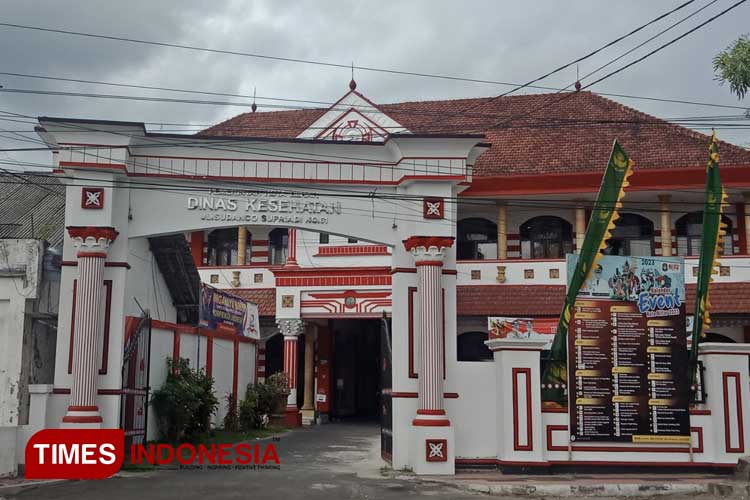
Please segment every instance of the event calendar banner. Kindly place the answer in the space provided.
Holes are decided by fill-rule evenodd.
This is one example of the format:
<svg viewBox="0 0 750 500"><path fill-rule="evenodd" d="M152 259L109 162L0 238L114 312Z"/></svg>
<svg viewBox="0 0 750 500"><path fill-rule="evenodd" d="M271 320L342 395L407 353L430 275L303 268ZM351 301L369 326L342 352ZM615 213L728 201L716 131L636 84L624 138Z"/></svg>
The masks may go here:
<svg viewBox="0 0 750 500"><path fill-rule="evenodd" d="M260 339L259 315L257 304L248 301L205 284L201 284L201 296L199 320L200 325L208 328L225 331L255 339Z"/></svg>
<svg viewBox="0 0 750 500"><path fill-rule="evenodd" d="M685 443L690 441L689 415L688 353L686 343L684 267L682 258L603 256L577 295L569 327L568 350L569 409L571 422L571 441L608 441ZM577 255L568 255L567 265L569 271L575 267Z"/></svg>

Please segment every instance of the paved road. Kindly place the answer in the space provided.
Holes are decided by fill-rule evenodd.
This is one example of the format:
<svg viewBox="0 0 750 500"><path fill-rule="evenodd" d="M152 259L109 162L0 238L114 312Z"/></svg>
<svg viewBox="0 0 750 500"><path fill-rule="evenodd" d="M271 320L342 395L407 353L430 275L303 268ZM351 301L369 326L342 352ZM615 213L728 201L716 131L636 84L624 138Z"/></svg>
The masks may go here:
<svg viewBox="0 0 750 500"><path fill-rule="evenodd" d="M383 464L379 457L379 426L372 424L357 424L338 423L297 430L285 436L276 444L281 464L281 470L205 470L197 471L175 470L141 473L128 473L126 477L116 477L102 481L82 481L65 483L26 491L13 498L24 499L61 499L90 500L148 499L211 500L249 498L258 499L397 499L425 495L440 498L477 498L477 496L440 485L418 484L411 481L397 480L382 476L380 469Z"/></svg>
<svg viewBox="0 0 750 500"><path fill-rule="evenodd" d="M79 500L162 499L166 500L281 499L331 500L346 499L388 500L426 496L438 499L464 499L499 498L465 491L444 484L395 479L388 474L381 473L382 462L379 456L379 426L372 424L337 423L317 427L300 429L286 435L276 444L281 464L281 470L159 470L152 472L131 472L103 481L82 481L62 483L24 491L16 496L0 494L0 499ZM709 500L715 495L690 496L691 500ZM641 500L676 498L663 496L659 497L637 497ZM529 500L528 496L513 497Z"/></svg>

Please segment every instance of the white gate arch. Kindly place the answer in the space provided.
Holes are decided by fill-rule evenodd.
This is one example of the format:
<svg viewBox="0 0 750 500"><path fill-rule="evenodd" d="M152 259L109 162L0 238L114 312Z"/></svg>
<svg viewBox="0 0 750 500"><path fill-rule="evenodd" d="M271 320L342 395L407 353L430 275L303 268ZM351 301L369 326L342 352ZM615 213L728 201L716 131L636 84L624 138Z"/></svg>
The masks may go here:
<svg viewBox="0 0 750 500"><path fill-rule="evenodd" d="M451 379L452 365L443 359L455 359L456 318L455 275L456 196L470 181L474 162L486 148L481 135L444 135L392 134L379 143L356 143L309 139L222 138L148 133L142 123L40 118L39 135L51 146L57 174L66 185L66 235L62 279L54 391L43 417L49 426L116 427L119 421L122 356L126 317L139 315L133 298L148 302L149 290L159 285L153 277L146 237L242 225L287 227L347 236L392 247L393 391L417 393L419 398L401 400L393 406L394 467L409 466L418 471L453 472L453 430L443 404L443 383ZM294 336L300 307L276 308L282 334ZM418 379L396 375L407 372L408 330L414 331ZM446 441L447 461L427 461L424 451L426 442L436 443ZM113 347L102 352L103 331L100 309L105 296L111 303L106 342ZM411 288L419 292L411 326L407 305ZM106 359L103 372L98 355Z"/></svg>

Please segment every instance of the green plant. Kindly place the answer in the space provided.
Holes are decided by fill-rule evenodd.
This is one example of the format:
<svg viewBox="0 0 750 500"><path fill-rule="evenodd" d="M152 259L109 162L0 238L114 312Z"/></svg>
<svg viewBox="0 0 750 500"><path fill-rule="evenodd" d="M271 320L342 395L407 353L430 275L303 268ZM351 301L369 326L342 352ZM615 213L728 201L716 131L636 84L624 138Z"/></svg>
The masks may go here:
<svg viewBox="0 0 750 500"><path fill-rule="evenodd" d="M162 438L169 442L194 441L209 429L210 417L215 413L218 406L218 401L213 391L213 378L206 375L204 370L194 370L190 368L188 360L181 358L175 361L168 357L167 362L168 374L164 385L153 393L150 403L156 414L158 427Z"/></svg>
<svg viewBox="0 0 750 500"><path fill-rule="evenodd" d="M263 416L273 414L280 403L282 403L290 391L288 379L284 373L278 373L269 377L265 383L248 384L246 391L245 398L240 404L239 417L240 428L246 431L252 429L256 429L261 427L263 422Z"/></svg>
<svg viewBox="0 0 750 500"><path fill-rule="evenodd" d="M723 51L716 55L713 60L713 67L716 74L716 78L720 84L729 83L730 90L741 100L750 89L750 36L744 35L737 40Z"/></svg>

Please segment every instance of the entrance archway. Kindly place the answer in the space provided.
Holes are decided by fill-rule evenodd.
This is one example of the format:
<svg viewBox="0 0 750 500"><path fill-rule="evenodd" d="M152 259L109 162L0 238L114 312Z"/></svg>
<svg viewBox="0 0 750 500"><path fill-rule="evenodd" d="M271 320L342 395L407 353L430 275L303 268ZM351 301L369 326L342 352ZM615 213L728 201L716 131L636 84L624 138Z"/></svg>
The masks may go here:
<svg viewBox="0 0 750 500"><path fill-rule="evenodd" d="M456 357L455 269L456 203L450 203L469 180L474 161L484 149L481 136L392 134L386 141L374 143L344 143L332 141L199 138L146 133L141 124L44 119L39 122L49 143L58 145L58 173L67 180L65 260L74 263L63 271L58 334L58 341L55 387L47 421L61 421L68 427L118 426L122 366L125 317L139 315L139 307L162 311L166 321L175 321L175 306L157 291L164 288L163 278L155 274L147 238L245 225L288 230L288 265L270 270L274 278L276 323L284 341L285 369L296 389L299 339L314 318L345 320L385 315L391 316L393 389L392 418L393 447L390 455L395 468L412 467L416 470L453 471L453 462L427 463L425 455L410 450L409 442L443 438L453 450L453 429L444 409L444 386L450 379ZM390 264L379 269L350 265L323 268L299 266L294 254L299 234L308 232L342 236L388 248ZM106 348L91 349L103 341L101 306L104 295L103 280L109 281ZM196 367L209 353L200 336L194 345ZM299 412L295 389L289 397L289 411ZM236 356L250 356L255 347L235 347ZM107 359L107 371L101 371L97 352ZM213 366L214 376L220 378L223 367ZM183 327L176 325L175 340Z"/></svg>

